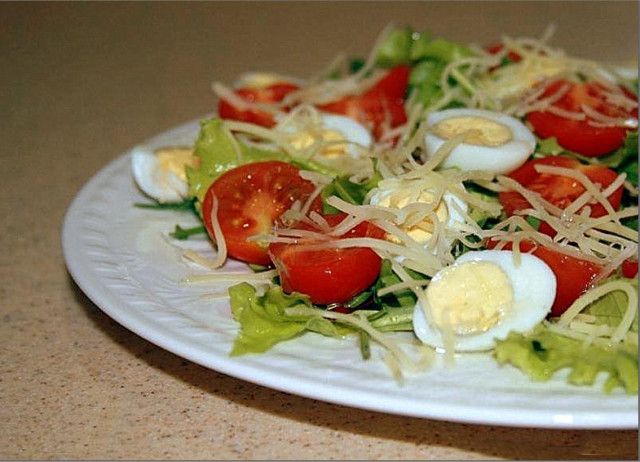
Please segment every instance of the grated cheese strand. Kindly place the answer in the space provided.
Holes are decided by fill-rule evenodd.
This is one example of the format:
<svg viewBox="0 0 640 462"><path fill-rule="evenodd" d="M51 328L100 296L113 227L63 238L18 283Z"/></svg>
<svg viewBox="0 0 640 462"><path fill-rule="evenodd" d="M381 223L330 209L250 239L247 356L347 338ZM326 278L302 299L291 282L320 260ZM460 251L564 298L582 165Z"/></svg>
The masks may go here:
<svg viewBox="0 0 640 462"><path fill-rule="evenodd" d="M614 280L601 285L585 293L572 304L560 317L557 324L562 327L569 325L572 320L585 308L608 293L615 291L623 291L627 296L627 307L620 323L612 334L610 340L612 344L618 343L624 339L632 324L638 309L638 297L633 287L630 283L620 280Z"/></svg>
<svg viewBox="0 0 640 462"><path fill-rule="evenodd" d="M371 324L364 318L350 314L305 307L292 307L284 309L286 314L296 316L315 316L347 323L363 330L374 340L390 352L399 363L404 370L414 373L424 371L428 366L424 357L417 361L410 357L405 351L400 348L399 344L392 339L371 326Z"/></svg>

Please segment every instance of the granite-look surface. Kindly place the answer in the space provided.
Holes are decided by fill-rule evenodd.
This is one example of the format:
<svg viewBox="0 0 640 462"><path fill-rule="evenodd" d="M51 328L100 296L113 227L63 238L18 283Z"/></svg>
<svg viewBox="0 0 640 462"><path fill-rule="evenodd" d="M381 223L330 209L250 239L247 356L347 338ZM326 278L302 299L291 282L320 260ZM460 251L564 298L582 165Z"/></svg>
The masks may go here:
<svg viewBox="0 0 640 462"><path fill-rule="evenodd" d="M340 49L355 55L365 55L381 29L390 21L431 29L435 34L466 42L488 42L502 34L539 36L550 22L559 26L553 42L578 55L617 62L637 60L638 15L636 2L545 2L305 3L29 3L0 3L2 102L0 191L2 199L0 274L0 459L638 459L637 431L588 431L532 429L469 425L389 415L333 405L275 391L202 368L153 345L115 323L81 293L67 274L60 247L60 231L65 211L81 185L107 163L144 138L216 109L210 81L230 82L239 72L268 69L305 76L322 69Z"/></svg>

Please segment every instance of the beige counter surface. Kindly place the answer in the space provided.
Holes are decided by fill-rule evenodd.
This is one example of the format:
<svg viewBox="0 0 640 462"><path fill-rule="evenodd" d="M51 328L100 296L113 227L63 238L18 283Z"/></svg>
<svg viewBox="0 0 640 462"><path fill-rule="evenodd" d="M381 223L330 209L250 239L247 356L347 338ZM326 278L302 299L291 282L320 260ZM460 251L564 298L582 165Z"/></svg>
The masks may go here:
<svg viewBox="0 0 640 462"><path fill-rule="evenodd" d="M330 404L268 389L198 366L148 342L111 320L78 289L66 270L60 243L64 214L75 194L99 169L137 143L171 127L215 110L216 101L209 87L213 80L229 82L242 71L276 70L286 74L310 75L324 68L338 51L365 56L380 30L391 21L464 42L488 43L502 34L540 36L549 23L558 26L553 43L576 55L622 63L637 59L638 14L636 2L547 2L275 3L153 3L11 3L0 3L2 102L0 191L2 199L0 274L0 459L638 459L637 431L591 431L514 428L464 424L384 414Z"/></svg>

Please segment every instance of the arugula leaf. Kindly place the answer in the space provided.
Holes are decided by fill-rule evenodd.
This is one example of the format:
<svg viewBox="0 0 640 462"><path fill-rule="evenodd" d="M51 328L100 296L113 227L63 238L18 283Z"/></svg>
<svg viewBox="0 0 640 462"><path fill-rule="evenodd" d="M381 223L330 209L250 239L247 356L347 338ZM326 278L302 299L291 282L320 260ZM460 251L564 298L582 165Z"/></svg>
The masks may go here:
<svg viewBox="0 0 640 462"><path fill-rule="evenodd" d="M176 224L173 232L169 234L172 237L181 240L187 240L190 236L200 234L204 234L207 232L205 226L199 226L188 228L184 228L177 224Z"/></svg>
<svg viewBox="0 0 640 462"><path fill-rule="evenodd" d="M189 198L179 202L163 203L158 201L154 199L153 202L143 203L134 203L135 207L148 209L159 210L178 210L191 211L195 212L193 199Z"/></svg>

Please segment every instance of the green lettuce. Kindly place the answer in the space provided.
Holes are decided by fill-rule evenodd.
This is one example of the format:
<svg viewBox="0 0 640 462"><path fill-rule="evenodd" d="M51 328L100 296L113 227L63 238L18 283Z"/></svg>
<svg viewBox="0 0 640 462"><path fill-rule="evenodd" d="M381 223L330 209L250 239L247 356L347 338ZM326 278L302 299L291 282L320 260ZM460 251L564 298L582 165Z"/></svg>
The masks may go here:
<svg viewBox="0 0 640 462"><path fill-rule="evenodd" d="M545 381L549 379L562 369L569 369L568 382L575 385L593 385L599 373L607 374L608 378L603 386L606 393L620 387L630 394L638 393L638 352L637 345L624 342L615 346L607 347L592 344L585 346L582 341L570 338L554 332L544 325L540 325L530 334L512 333L504 340L498 342L494 352L496 360L502 364L508 363L520 369L534 380ZM614 291L597 300L588 307L584 312L596 317L596 324L618 325L627 306L627 297L622 291ZM638 332L638 317L637 313L631 329ZM634 283L637 289L637 278Z"/></svg>
<svg viewBox="0 0 640 462"><path fill-rule="evenodd" d="M378 49L376 57L376 65L383 67L391 67L404 64L412 66L409 81L410 90L415 92L417 101L422 103L427 107L439 100L443 95L441 84L442 73L447 65L452 61L475 54L468 46L442 38L432 38L431 34L427 31L418 32L410 27L392 29L385 38ZM462 105L454 101L446 107L454 107ZM454 80L462 77L454 72ZM467 82L452 82L454 83L467 84Z"/></svg>
<svg viewBox="0 0 640 462"><path fill-rule="evenodd" d="M405 28L393 29L387 36L379 47L376 58L376 63L383 67L392 67L409 63L411 59L411 53L414 40L412 28Z"/></svg>
<svg viewBox="0 0 640 462"><path fill-rule="evenodd" d="M315 162L297 159L281 151L262 149L248 145L235 138L222 128L223 121L217 117L201 121L199 134L194 147L194 155L200 159L200 164L198 168L187 167L186 171L190 196L201 203L209 187L219 175L233 168L246 163L271 160L279 160L293 164L303 169L317 171L328 175L335 176L336 172Z"/></svg>
<svg viewBox="0 0 640 462"><path fill-rule="evenodd" d="M343 200L348 203L355 205L362 205L367 193L376 186L382 177L376 170L372 178L362 183L357 183L349 180L348 176L342 176L336 177L333 181L323 188L321 195L323 202L331 196L335 196ZM340 212L325 202L323 212L326 214L332 214Z"/></svg>
<svg viewBox="0 0 640 462"><path fill-rule="evenodd" d="M231 310L234 318L240 325L231 353L232 356L265 352L278 343L296 338L308 332L314 332L330 337L341 337L351 334L362 334L359 328L336 321L330 321L315 315L296 315L286 314L287 308L319 308L311 303L307 295L296 293L286 294L280 286L273 286L260 295L252 285L245 283L240 283L229 288ZM383 260L381 272L375 284L368 290L343 306L348 309L358 307L360 313L366 316L372 327L384 332L397 331L413 331L412 320L416 297L409 289L379 297L375 293L380 289L401 281L392 271L390 261ZM409 272L416 279L425 279L421 274ZM363 358L368 356L363 348Z"/></svg>
<svg viewBox="0 0 640 462"><path fill-rule="evenodd" d="M312 307L307 296L300 294L285 294L279 286L272 287L262 295L258 295L256 289L248 283L241 283L230 288L231 310L234 318L240 325L240 329L236 337L230 355L235 356L250 353L263 353L278 343L295 338L306 332L315 332L326 336L337 337L344 335L347 331L331 321L315 316L294 316L285 314L285 309L293 307Z"/></svg>
<svg viewBox="0 0 640 462"><path fill-rule="evenodd" d="M627 178L633 185L638 186L638 131L629 131L622 146L606 156L598 157L587 157L565 149L559 145L555 137L546 138L537 140L537 145L536 152L543 155L554 156L562 155L575 158L586 163L602 165L615 170L620 173L627 173Z"/></svg>

